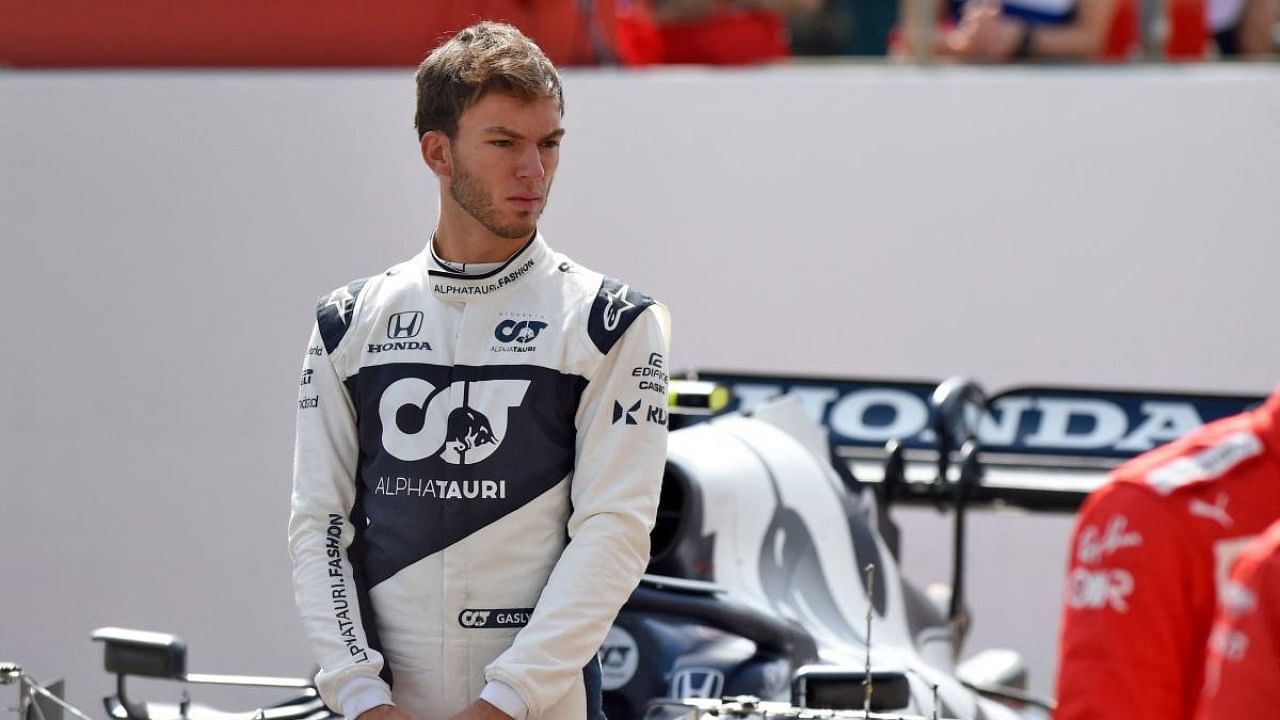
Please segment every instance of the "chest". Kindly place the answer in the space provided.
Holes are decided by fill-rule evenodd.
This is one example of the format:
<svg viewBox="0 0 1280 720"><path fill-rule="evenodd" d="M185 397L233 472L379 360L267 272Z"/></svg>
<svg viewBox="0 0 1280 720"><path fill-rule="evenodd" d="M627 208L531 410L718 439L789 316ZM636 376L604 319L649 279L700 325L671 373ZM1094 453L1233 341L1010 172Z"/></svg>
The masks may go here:
<svg viewBox="0 0 1280 720"><path fill-rule="evenodd" d="M508 301L449 303L410 296L380 307L368 320L355 365L360 368L390 364L423 364L447 367L462 365L473 367L532 366L566 370L577 363L571 320L565 308L540 304L515 295Z"/></svg>

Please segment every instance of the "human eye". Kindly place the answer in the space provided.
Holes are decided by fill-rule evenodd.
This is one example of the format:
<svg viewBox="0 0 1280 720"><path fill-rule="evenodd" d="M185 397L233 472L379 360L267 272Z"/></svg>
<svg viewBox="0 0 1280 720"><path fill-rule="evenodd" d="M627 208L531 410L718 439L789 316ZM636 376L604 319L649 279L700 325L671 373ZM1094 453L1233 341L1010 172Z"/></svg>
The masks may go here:
<svg viewBox="0 0 1280 720"><path fill-rule="evenodd" d="M554 148L559 148L561 141L558 139L548 139L540 143L541 147L549 149Z"/></svg>
<svg viewBox="0 0 1280 720"><path fill-rule="evenodd" d="M512 147L514 143L510 140L506 139L495 139L489 141L489 144L495 147L504 148Z"/></svg>

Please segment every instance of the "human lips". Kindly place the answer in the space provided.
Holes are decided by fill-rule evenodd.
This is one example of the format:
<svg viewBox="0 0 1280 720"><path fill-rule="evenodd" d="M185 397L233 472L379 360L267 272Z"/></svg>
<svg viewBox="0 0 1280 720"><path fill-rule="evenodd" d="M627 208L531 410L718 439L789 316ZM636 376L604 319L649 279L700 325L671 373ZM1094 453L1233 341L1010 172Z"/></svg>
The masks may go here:
<svg viewBox="0 0 1280 720"><path fill-rule="evenodd" d="M535 210L543 198L539 195L535 194L520 194L511 196L507 199L519 208L526 210Z"/></svg>

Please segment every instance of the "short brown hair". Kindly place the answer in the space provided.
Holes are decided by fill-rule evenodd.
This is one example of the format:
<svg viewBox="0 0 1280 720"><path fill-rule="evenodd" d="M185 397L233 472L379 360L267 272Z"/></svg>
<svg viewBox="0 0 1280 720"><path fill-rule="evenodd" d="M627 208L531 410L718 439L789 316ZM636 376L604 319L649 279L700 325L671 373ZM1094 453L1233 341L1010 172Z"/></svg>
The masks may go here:
<svg viewBox="0 0 1280 720"><path fill-rule="evenodd" d="M417 100L415 126L420 138L432 130L441 131L451 138L455 136L460 115L489 91L497 91L527 100L556 98L563 114L564 104L560 78L553 64L534 42L511 25L486 21L475 24L461 31L431 52L416 71Z"/></svg>

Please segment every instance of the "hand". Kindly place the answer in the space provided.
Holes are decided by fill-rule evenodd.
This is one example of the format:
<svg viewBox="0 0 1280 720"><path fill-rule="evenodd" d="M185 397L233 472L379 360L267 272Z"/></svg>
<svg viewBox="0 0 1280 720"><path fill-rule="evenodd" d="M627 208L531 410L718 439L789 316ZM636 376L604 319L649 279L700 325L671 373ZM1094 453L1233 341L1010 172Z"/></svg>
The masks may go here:
<svg viewBox="0 0 1280 720"><path fill-rule="evenodd" d="M376 706L359 714L356 720L416 720L413 716L396 706L388 704Z"/></svg>
<svg viewBox="0 0 1280 720"><path fill-rule="evenodd" d="M476 700L472 704L462 711L451 718L451 720L512 720L512 717L503 712L493 705L483 700ZM359 720L364 720L363 714Z"/></svg>
<svg viewBox="0 0 1280 720"><path fill-rule="evenodd" d="M947 34L945 40L946 50L944 54L970 61L1005 61L1014 57L1026 28L1022 23L1005 17L997 3L968 3L959 26Z"/></svg>

